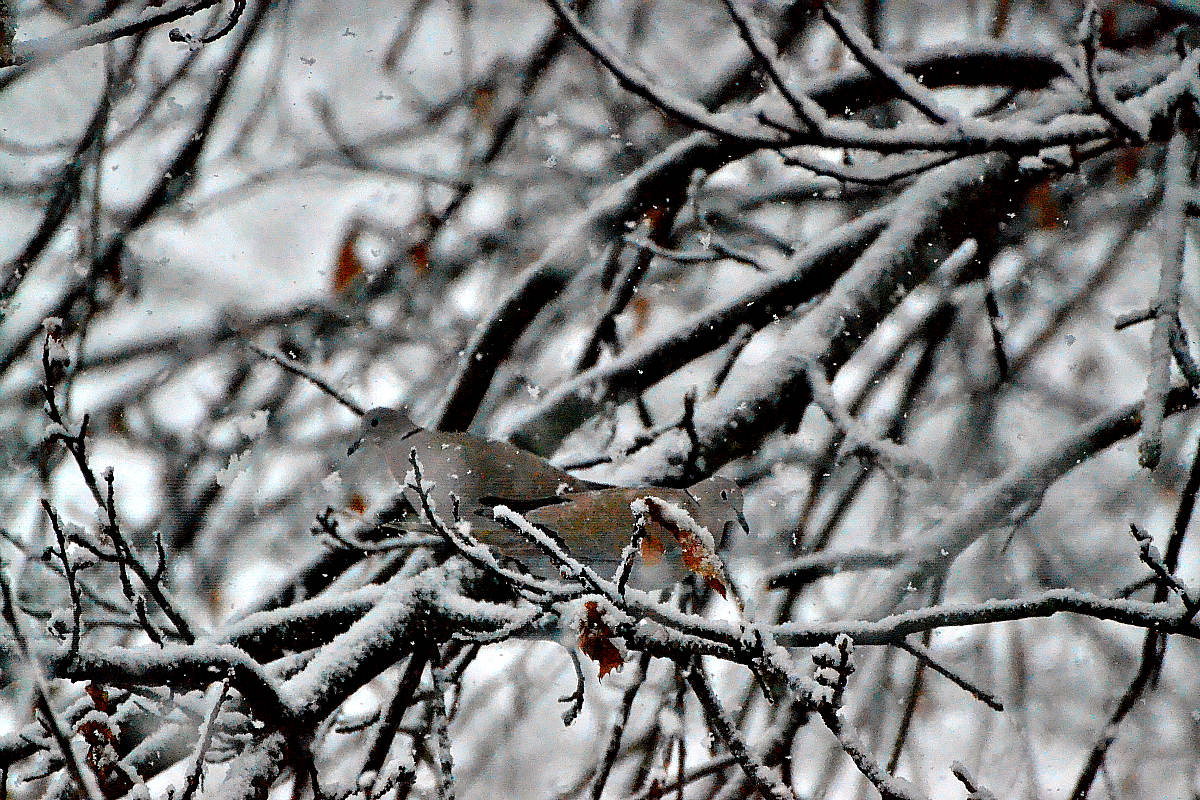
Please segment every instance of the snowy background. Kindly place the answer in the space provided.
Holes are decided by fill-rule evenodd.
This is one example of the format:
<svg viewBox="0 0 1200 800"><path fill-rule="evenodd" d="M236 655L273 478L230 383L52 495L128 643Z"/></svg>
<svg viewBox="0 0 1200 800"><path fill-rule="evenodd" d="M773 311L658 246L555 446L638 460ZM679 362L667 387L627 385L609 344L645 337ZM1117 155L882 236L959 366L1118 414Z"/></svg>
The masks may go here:
<svg viewBox="0 0 1200 800"><path fill-rule="evenodd" d="M103 525L75 461L47 438L41 386L44 318L63 319L71 362L56 394L73 430L89 414L88 455L97 474L110 465L124 535L150 560L161 536L172 594L197 628L215 635L330 544L312 533L315 515L331 506L346 525L371 517L396 484L377 457L344 455L359 425L353 413L249 347L281 354L362 406L406 406L420 424L437 424L472 339L532 263L552 263L563 282L488 377L468 429L482 435L520 438L553 390L593 365L580 362L621 277L637 282L597 354L600 367L667 336L688 320L784 274L798 254L880 207L894 224L913 179L857 184L789 165L771 148L711 160L689 190L690 169L648 201L623 208L614 229L574 227L615 184L694 134L691 128L628 92L534 0L323 2L249 3L232 31L208 45L172 42L170 27L198 35L228 20L229 3L110 43L0 70L0 457L0 553L30 630L46 640L49 615L71 605L63 580L40 557L53 538L42 497L72 526ZM1197 423L1189 412L1167 418L1161 464L1142 468L1134 433L1049 480L1044 498L985 521L964 551L894 608L881 608L893 560L768 590L762 579L791 559L827 552L902 553L1060 438L1144 395L1154 356L1149 322L1114 331L1116 317L1154 306L1163 252L1166 115L1145 144L1113 142L1065 167L953 210L954 229L919 243L934 264L971 236L983 255L946 288L917 279L830 377L834 396L877 437L895 438L934 469L934 479L890 474L869 453L850 452L829 416L803 396L773 404L771 425L695 467L741 482L752 533L731 542L724 556L756 622L818 625L879 617L901 608L1029 597L1057 588L1150 602L1156 587L1128 527L1147 529L1162 550L1175 535L1180 579L1200 586L1197 550L1178 511L1197 452ZM1098 740L1115 735L1089 796L1186 798L1200 794L1200 710L1195 631L1168 637L1161 674L1140 687L1131 713L1107 727L1144 660L1145 626L1064 614L908 636L1004 704L998 713L895 646L859 646L844 712L874 758L928 797L963 797L949 764L959 760L998 798L1069 796ZM574 689L570 634L559 641L512 640L478 647L452 677L450 736L458 797L590 797L618 716L629 713L604 797L648 797L683 767L698 770L726 755L669 660L654 658L643 676L636 653L602 681L585 658L586 702L568 727L558 698ZM805 306L724 346L705 346L633 400L607 398L544 451L556 463L611 484L683 483L685 395L695 389L701 438L718 436L723 403L769 385L804 328ZM593 0L576 4L587 26L671 93L736 108L773 89L717 0ZM1070 2L839 2L836 7L890 55L992 43L1077 59L1081 4ZM774 715L747 669L715 661L707 666L723 703L749 741L803 798L877 796L815 716L777 742ZM1186 3L1099 3L1104 69L1175 67L1175 28L1193 19ZM740 4L774 37L795 26L778 51L792 82L807 87L863 72L829 25L772 0ZM337 726L386 706L403 666L398 660L354 692L313 750L322 788L349 795L372 727ZM1063 96L1087 104L1063 79L994 71L936 95L963 114L1031 108ZM14 797L53 796L54 747L20 761L14 741L33 721L31 691L23 679L3 689L0 750ZM12 2L17 44L140 10L140 5ZM86 646L144 647L112 571L83 573L112 604L87 606ZM437 796L427 677L391 748L396 759L416 758L414 796ZM754 791L735 764L688 785L684 797L743 797ZM828 108L885 130L921 115L897 99L865 108ZM1200 323L1195 254L1183 257L1182 324L1190 332ZM154 798L183 780L187 750L143 774ZM821 163L887 171L880 155L806 148ZM745 258L637 258L646 239L673 253L711 253L714 239ZM700 595L697 614L734 620L732 605ZM121 757L147 735L144 718L117 737ZM62 708L85 696L79 681L55 683ZM372 577L361 565L330 597ZM809 648L793 647L788 657L810 674ZM213 766L205 786L217 798L224 766ZM626 453L649 430L656 444ZM144 690L169 706L165 688Z"/></svg>

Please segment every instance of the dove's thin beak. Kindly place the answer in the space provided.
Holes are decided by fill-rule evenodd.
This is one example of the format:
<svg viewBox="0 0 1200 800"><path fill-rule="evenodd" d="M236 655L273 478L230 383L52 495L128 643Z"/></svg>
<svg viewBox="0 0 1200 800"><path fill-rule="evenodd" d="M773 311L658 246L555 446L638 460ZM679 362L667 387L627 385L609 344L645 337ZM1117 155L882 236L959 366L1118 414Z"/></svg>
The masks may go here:
<svg viewBox="0 0 1200 800"><path fill-rule="evenodd" d="M347 457L351 456L359 449L363 442L365 437L361 436L353 442L349 447L347 451Z"/></svg>
<svg viewBox="0 0 1200 800"><path fill-rule="evenodd" d="M735 509L737 520L740 526L746 534L750 534L750 529L747 521L742 512Z"/></svg>

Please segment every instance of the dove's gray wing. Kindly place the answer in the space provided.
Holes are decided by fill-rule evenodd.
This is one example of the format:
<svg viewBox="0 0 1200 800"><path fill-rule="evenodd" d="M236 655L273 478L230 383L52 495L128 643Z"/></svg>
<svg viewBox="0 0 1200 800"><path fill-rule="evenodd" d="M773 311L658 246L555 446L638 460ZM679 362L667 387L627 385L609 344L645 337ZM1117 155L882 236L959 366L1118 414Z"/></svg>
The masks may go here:
<svg viewBox="0 0 1200 800"><path fill-rule="evenodd" d="M482 513L490 518L490 509L497 505L505 505L520 512L559 502L567 495L596 488L601 485L575 477L535 455L508 443L489 440L466 433L434 431L422 428L416 428L399 435L378 437L373 441L380 447L396 481L403 483L412 469L411 454L415 449L424 485L433 487L429 492L440 514L449 519L451 512L451 492L458 498L462 516L478 526ZM411 499L419 509L419 502L414 494Z"/></svg>

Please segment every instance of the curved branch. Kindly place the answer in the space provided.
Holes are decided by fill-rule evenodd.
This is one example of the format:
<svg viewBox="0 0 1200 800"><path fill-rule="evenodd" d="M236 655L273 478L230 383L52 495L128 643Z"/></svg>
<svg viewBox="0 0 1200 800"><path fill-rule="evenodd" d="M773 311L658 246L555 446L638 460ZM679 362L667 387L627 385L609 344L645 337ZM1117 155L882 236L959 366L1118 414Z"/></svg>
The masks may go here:
<svg viewBox="0 0 1200 800"><path fill-rule="evenodd" d="M12 43L12 58L3 67L31 67L47 62L61 55L98 44L114 41L191 15L217 4L221 0L176 0L157 7L148 4L138 13L111 18L42 38Z"/></svg>

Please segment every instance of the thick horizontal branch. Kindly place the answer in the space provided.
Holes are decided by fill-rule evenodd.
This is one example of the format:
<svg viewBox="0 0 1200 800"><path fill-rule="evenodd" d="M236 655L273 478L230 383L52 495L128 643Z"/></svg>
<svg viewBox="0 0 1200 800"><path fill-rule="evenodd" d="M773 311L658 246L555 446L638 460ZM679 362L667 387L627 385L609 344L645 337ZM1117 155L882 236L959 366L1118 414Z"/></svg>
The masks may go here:
<svg viewBox="0 0 1200 800"><path fill-rule="evenodd" d="M136 34L154 27L178 20L217 4L221 0L178 0L157 6L146 5L137 13L111 17L92 24L79 27L46 37L32 40L14 42L12 48L12 59L3 67L26 66L47 62L66 53Z"/></svg>
<svg viewBox="0 0 1200 800"><path fill-rule="evenodd" d="M589 250L623 233L622 224L653 203L660 203L685 191L690 176L697 168L709 173L746 155L755 148L719 140L707 132L699 132L684 138L611 187L563 227L563 231L520 276L514 286L476 330L464 352L434 426L446 430L468 429L496 370L534 318L590 260ZM950 45L896 57L896 61L931 87L954 85L995 85L997 75L1004 74L1010 85L1028 89L1039 88L1063 73L1051 51L986 42ZM859 67L814 82L804 90L817 102L840 113L861 110L889 98L886 84Z"/></svg>
<svg viewBox="0 0 1200 800"><path fill-rule="evenodd" d="M368 585L350 592L318 597L293 603L284 608L260 611L248 615L225 627L220 636L221 640L244 650L259 660L266 660L285 650L300 651L325 644L346 630L379 603L385 595L384 586Z"/></svg>
<svg viewBox="0 0 1200 800"><path fill-rule="evenodd" d="M1109 599L1071 589L1049 590L1033 597L1007 600L991 600L976 604L941 605L892 615L873 622L865 621L835 622L814 624L788 623L771 628L776 641L784 646L810 646L831 640L841 633L850 636L857 645L889 645L907 636L929 630L997 623L1052 616L1059 613L1070 613L1200 639L1200 626L1186 618L1186 610L1163 603L1152 603L1123 599Z"/></svg>
<svg viewBox="0 0 1200 800"><path fill-rule="evenodd" d="M744 324L756 331L791 313L794 308L826 291L884 226L893 212L887 208L868 213L838 228L797 255L782 276L771 279L710 310L700 314L656 340L641 345L616 360L591 369L555 388L539 405L518 419L509 435L516 445L548 456L567 435L609 403L629 400L688 363L722 346Z"/></svg>
<svg viewBox="0 0 1200 800"><path fill-rule="evenodd" d="M293 715L262 667L243 651L229 645L167 645L163 647L131 648L107 647L99 651L83 649L72 655L66 646L55 646L40 651L41 664L52 677L126 687L167 686L174 688L203 688L232 674L232 684L243 696L252 710L262 721L275 725L287 724Z"/></svg>

